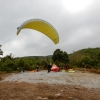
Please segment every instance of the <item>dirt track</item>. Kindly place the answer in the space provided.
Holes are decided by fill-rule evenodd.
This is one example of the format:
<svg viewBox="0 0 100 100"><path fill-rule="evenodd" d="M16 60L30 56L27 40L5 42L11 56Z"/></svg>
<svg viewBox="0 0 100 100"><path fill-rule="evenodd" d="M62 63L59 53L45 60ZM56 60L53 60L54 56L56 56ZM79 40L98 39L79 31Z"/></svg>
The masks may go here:
<svg viewBox="0 0 100 100"><path fill-rule="evenodd" d="M18 73L16 74L14 73L4 78L4 80L0 81L0 100L100 100L100 76L99 74L87 73L83 73L80 71L76 71L75 73L71 73L57 72L58 73L53 72L47 73L47 71L41 71L39 72L32 72Z"/></svg>
<svg viewBox="0 0 100 100"><path fill-rule="evenodd" d="M80 71L76 71L75 73L61 72L53 72L47 73L47 71L41 71L39 72L27 72L15 74L14 73L7 77L2 81L1 82L9 81L10 82L20 82L35 83L42 83L57 84L64 84L75 85L82 86L88 88L100 88L100 76L99 74L87 73L83 73Z"/></svg>

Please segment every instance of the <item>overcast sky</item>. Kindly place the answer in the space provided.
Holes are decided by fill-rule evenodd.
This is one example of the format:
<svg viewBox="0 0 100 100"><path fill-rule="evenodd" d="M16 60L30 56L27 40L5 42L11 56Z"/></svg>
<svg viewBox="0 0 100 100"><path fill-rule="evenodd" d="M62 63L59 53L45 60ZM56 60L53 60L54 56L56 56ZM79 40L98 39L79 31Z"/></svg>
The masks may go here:
<svg viewBox="0 0 100 100"><path fill-rule="evenodd" d="M52 55L53 53L56 49L62 49L60 50L65 51L69 54L81 49L91 47L91 48L100 47L100 0L0 0L0 43L2 46L1 50L2 49L4 53L3 57L4 56L9 55L11 52L15 57L30 56L43 56ZM30 19L41 19L46 21L53 25L57 31L59 35L59 39L60 39L59 43L55 45L48 37L37 31L33 30L22 30L18 36L16 35L17 29L17 27L21 25L24 22Z"/></svg>

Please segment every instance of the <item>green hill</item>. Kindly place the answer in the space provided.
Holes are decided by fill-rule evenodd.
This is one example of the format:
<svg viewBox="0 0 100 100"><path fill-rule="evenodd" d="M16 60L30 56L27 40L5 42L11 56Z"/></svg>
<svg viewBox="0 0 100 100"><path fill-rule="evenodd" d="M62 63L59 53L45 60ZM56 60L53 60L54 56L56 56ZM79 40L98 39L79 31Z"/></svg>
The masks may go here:
<svg viewBox="0 0 100 100"><path fill-rule="evenodd" d="M92 68L100 68L100 48L99 47L97 48L88 48L80 50L77 51L72 53L73 54L69 54L70 64L71 64L75 66L75 65L78 66L82 66L80 65L84 62L86 65L87 63L87 67Z"/></svg>

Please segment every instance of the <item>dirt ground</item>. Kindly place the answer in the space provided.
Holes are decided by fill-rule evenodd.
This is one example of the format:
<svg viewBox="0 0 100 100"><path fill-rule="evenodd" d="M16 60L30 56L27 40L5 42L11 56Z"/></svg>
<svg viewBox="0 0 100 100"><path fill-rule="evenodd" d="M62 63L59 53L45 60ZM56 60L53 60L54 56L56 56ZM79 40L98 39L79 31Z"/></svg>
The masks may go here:
<svg viewBox="0 0 100 100"><path fill-rule="evenodd" d="M76 71L75 73L61 72L53 72L47 73L47 71L41 71L39 72L32 72L16 73L18 74L13 73L7 76L1 81L0 82L0 100L100 100L100 74L88 73L90 72L83 73L80 71Z"/></svg>

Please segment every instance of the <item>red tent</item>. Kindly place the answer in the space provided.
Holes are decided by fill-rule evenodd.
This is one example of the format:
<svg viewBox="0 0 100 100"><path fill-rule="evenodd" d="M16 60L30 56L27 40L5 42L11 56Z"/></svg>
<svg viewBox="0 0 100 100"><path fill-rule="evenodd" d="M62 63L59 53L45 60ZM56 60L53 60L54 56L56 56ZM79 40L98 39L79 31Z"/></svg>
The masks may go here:
<svg viewBox="0 0 100 100"><path fill-rule="evenodd" d="M59 69L59 67L58 67L54 64L53 63L51 70L52 71L57 72Z"/></svg>

